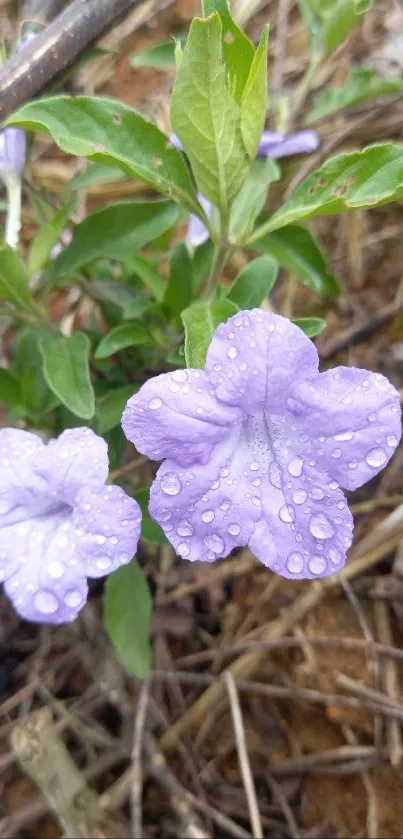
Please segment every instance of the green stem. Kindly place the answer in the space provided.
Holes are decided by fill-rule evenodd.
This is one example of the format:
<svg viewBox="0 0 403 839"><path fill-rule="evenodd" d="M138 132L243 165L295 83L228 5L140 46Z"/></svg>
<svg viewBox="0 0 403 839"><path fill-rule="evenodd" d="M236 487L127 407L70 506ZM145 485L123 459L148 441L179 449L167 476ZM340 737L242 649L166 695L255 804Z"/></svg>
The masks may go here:
<svg viewBox="0 0 403 839"><path fill-rule="evenodd" d="M206 285L205 293L207 297L212 293L222 273L228 258L231 248L228 238L229 226L229 214L222 212L221 215L220 236L216 247L216 251L210 275Z"/></svg>
<svg viewBox="0 0 403 839"><path fill-rule="evenodd" d="M294 119L298 115L304 104L311 90L313 83L322 64L322 57L318 54L312 57L310 64L308 68L296 90L293 100L293 105L292 110Z"/></svg>

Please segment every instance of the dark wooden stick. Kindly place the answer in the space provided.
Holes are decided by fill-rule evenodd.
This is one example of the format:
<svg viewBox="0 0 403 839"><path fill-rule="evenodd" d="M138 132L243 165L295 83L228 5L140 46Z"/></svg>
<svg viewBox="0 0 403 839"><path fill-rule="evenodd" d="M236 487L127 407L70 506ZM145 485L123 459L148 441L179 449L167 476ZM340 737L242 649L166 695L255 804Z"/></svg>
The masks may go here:
<svg viewBox="0 0 403 839"><path fill-rule="evenodd" d="M75 0L41 33L26 45L6 63L0 72L0 121L4 120L21 104L39 94L51 81L75 62L79 56L101 36L131 8L137 4L140 0Z"/></svg>

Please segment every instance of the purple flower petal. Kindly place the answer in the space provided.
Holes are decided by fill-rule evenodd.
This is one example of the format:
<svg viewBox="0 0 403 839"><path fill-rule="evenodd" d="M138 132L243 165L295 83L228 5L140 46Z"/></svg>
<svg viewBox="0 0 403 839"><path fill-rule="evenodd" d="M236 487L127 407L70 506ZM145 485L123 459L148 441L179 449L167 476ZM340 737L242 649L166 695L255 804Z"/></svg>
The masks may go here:
<svg viewBox="0 0 403 839"><path fill-rule="evenodd" d="M209 349L205 371L181 371L149 381L130 402L124 417L124 431L139 450L155 459L168 458L159 469L151 490L149 508L180 556L187 559L210 561L228 554L234 547L248 545L263 563L284 576L296 579L323 577L341 568L352 539L352 518L339 484L356 487L378 472L389 460L401 436L399 394L382 376L344 367L319 375L316 348L302 331L280 316L255 310L239 313L218 328ZM170 385L178 379L187 384L189 377L189 389L178 391L172 404L166 400ZM206 422L197 420L197 407L207 408ZM193 383L202 382L199 405Z"/></svg>
<svg viewBox="0 0 403 839"><path fill-rule="evenodd" d="M86 576L101 576L128 562L135 553L140 532L141 513L137 503L117 487L104 487L108 471L107 447L103 440L86 427L66 431L46 445L35 435L15 429L0 430L0 578L5 584L5 589L16 609L25 619L37 622L59 624L74 620L87 598Z"/></svg>
<svg viewBox="0 0 403 839"><path fill-rule="evenodd" d="M191 214L190 217L186 238L186 243L191 247L197 247L209 239L209 233L203 222L195 215ZM212 209L211 202L198 193L198 199L208 218L211 219Z"/></svg>
<svg viewBox="0 0 403 839"><path fill-rule="evenodd" d="M239 313L217 329L207 353L206 372L218 399L251 412L268 407L273 406L275 414L284 409L285 401L288 395L291 382L317 374L318 367L318 356L314 345L299 328L284 318L257 309Z"/></svg>
<svg viewBox="0 0 403 839"><path fill-rule="evenodd" d="M262 139L257 154L258 157L270 157L277 159L287 156L304 153L311 153L317 150L320 145L320 137L314 130L305 130L293 134L283 135L272 132L263 132Z"/></svg>
<svg viewBox="0 0 403 839"><path fill-rule="evenodd" d="M25 165L26 155L26 137L24 131L18 128L9 127L0 132L0 177L4 178L12 176L20 179Z"/></svg>
<svg viewBox="0 0 403 839"><path fill-rule="evenodd" d="M215 444L226 438L238 415L238 411L217 402L214 392L202 371L187 369L161 375L149 380L128 402L122 418L123 431L142 453L154 460L160 460L164 457L173 458L178 464L187 465L208 461Z"/></svg>

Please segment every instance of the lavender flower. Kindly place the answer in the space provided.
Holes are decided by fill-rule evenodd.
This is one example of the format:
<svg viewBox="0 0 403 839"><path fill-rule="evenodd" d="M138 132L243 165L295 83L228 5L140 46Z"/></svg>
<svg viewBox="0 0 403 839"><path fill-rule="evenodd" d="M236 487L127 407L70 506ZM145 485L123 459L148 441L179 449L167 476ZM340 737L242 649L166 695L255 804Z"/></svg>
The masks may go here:
<svg viewBox="0 0 403 839"><path fill-rule="evenodd" d="M312 153L320 147L320 137L314 130L305 130L291 134L286 134L264 130L257 153L257 157L271 157L277 159L287 156L304 153ZM186 239L188 246L195 247L204 243L209 237L208 231L202 221L195 215L191 214ZM210 219L212 207L209 201L199 194L198 199ZM170 142L176 149L183 150L183 146L176 134L170 133Z"/></svg>
<svg viewBox="0 0 403 839"><path fill-rule="evenodd" d="M21 179L26 157L26 135L21 129L11 127L3 130L0 134L0 176L4 182L11 177L17 180Z"/></svg>
<svg viewBox="0 0 403 839"><path fill-rule="evenodd" d="M150 493L150 512L181 557L191 560L211 561L228 555L235 547L246 546L273 571L291 579L324 577L341 568L352 540L353 520L340 486L352 491L373 477L386 465L397 446L401 433L399 394L384 376L356 368L341 367L319 374L316 347L299 328L281 316L254 310L238 313L217 329L208 351L205 370L179 370L150 379L128 403L123 416L123 431L140 452L155 460L166 459L158 471Z"/></svg>
<svg viewBox="0 0 403 839"><path fill-rule="evenodd" d="M65 431L46 445L33 433L11 428L0 430L1 487L0 492L0 577L15 608L23 618L35 622L59 624L73 621L86 601L88 589L86 577L101 577L129 562L136 550L140 531L141 513L137 503L116 486L104 486L108 473L107 443L88 428L77 428Z"/></svg>

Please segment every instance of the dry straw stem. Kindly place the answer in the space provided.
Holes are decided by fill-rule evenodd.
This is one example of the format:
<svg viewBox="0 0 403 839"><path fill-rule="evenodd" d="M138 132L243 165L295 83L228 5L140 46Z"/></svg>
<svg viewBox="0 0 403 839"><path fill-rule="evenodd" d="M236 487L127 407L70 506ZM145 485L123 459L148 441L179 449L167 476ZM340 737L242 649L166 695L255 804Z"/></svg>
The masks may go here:
<svg viewBox="0 0 403 839"><path fill-rule="evenodd" d="M262 628L259 640L268 642L277 640L287 633L325 598L327 594L338 587L342 580L352 580L372 567L397 546L401 539L403 528L403 504L388 516L375 530L366 537L352 550L349 563L338 573L322 580L313 582L288 608L283 610L279 617L271 621ZM163 751L170 750L185 730L198 730L206 717L223 697L225 682L221 679L205 691L201 696L188 710L162 737L160 746ZM265 650L255 650L240 656L227 670L236 682L247 679L262 665L266 655Z"/></svg>
<svg viewBox="0 0 403 839"><path fill-rule="evenodd" d="M263 839L262 827L253 776L250 764L248 752L241 708L238 694L234 680L230 672L228 670L225 675L225 680L231 712L234 730L239 763L246 795L253 834L254 839Z"/></svg>

